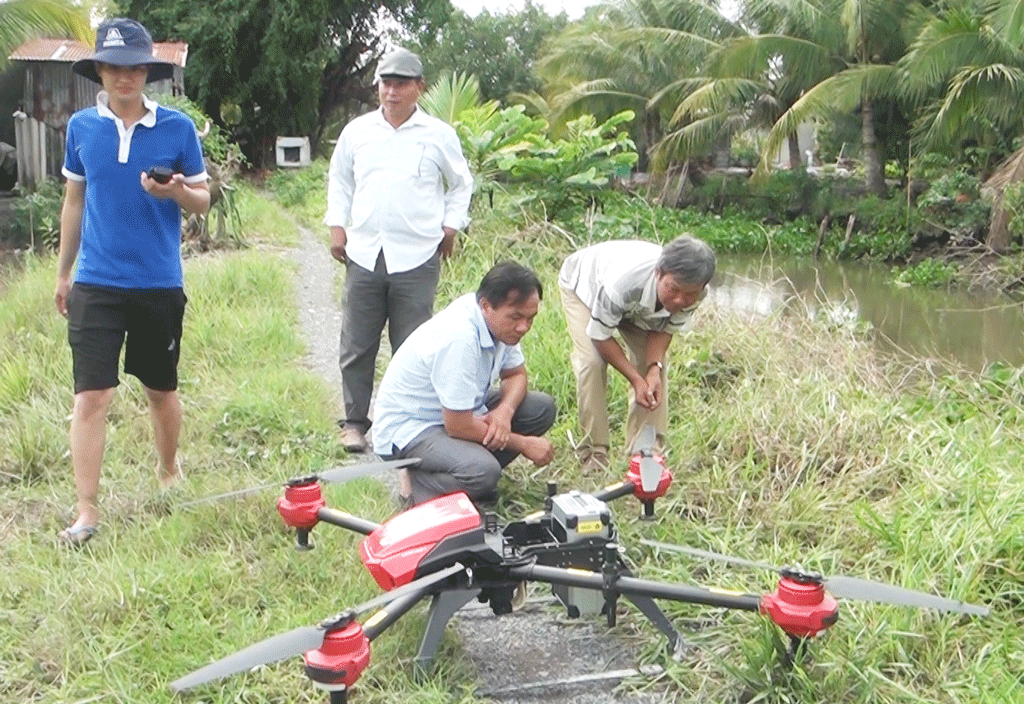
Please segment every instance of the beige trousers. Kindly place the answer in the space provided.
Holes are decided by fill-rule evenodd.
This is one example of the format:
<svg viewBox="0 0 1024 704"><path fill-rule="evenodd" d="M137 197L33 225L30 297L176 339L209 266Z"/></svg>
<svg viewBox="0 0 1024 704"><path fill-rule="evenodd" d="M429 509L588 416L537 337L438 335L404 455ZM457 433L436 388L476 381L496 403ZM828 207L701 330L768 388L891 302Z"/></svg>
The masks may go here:
<svg viewBox="0 0 1024 704"><path fill-rule="evenodd" d="M577 400L580 426L583 436L577 447L582 456L594 449L607 449L609 445L609 427L607 397L607 362L602 358L585 331L591 317L590 308L573 292L560 288L562 305L573 344L570 360L577 383ZM653 412L636 404L632 385L629 385L629 402L626 429L626 452L631 451L634 443L644 425L653 424L660 438L664 436L668 422L667 389L667 376L664 368L662 375L663 400ZM625 344L624 350L631 363L642 372L646 367L647 331L625 323L618 330Z"/></svg>

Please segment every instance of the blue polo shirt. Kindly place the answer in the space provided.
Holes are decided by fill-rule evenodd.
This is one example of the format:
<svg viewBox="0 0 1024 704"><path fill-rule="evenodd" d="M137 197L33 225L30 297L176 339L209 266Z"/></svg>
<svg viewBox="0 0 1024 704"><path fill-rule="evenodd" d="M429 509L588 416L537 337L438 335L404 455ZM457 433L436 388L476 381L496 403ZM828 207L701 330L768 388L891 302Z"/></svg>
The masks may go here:
<svg viewBox="0 0 1024 704"><path fill-rule="evenodd" d="M79 111L70 118L67 129L65 161L62 171L67 179L86 183L80 247L76 283L136 289L182 288L181 243L181 210L174 200L157 198L145 192L140 183L140 174L153 166L164 166L183 174L187 183L194 184L207 180L202 152L193 121L180 112L159 106L145 97L146 116L128 128L108 107L108 94L101 92L94 107Z"/></svg>
<svg viewBox="0 0 1024 704"><path fill-rule="evenodd" d="M420 433L432 426L444 426L443 410L486 412L485 402L491 386L497 384L502 371L522 366L525 360L519 345L509 346L495 340L490 334L475 294L471 293L459 298L414 331L398 349L388 366L378 390L374 407L373 444L378 453L391 454L392 446L403 449Z"/></svg>

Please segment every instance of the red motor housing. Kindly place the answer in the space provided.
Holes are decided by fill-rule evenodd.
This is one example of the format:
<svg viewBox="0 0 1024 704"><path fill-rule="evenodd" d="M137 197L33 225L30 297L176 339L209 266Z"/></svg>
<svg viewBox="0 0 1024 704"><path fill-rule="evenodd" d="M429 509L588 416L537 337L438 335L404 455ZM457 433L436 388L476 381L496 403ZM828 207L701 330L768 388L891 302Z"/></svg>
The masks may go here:
<svg viewBox="0 0 1024 704"><path fill-rule="evenodd" d="M461 492L435 498L399 514L387 521L361 541L359 549L362 561L382 589L389 591L414 579L422 559L432 551L442 540L461 533L482 530L482 519L480 513L466 494Z"/></svg>
<svg viewBox="0 0 1024 704"><path fill-rule="evenodd" d="M760 608L761 613L768 615L782 630L793 636L801 638L812 638L820 634L836 623L838 616L838 602L824 590L824 585L817 580L804 581L784 576L780 579L776 592L764 596L761 601Z"/></svg>
<svg viewBox="0 0 1024 704"><path fill-rule="evenodd" d="M662 473L657 486L653 492L644 492L640 472L641 455L637 454L632 457L626 476L626 481L634 485L634 494L641 502L652 501L665 495L672 481L672 475L665 465L664 457L654 453L652 457L662 468Z"/></svg>
<svg viewBox="0 0 1024 704"><path fill-rule="evenodd" d="M353 622L343 628L327 633L320 649L308 651L304 656L306 674L314 682L331 688L340 686L351 687L357 680L370 661L370 643L359 623Z"/></svg>
<svg viewBox="0 0 1024 704"><path fill-rule="evenodd" d="M277 502L278 510L287 525L293 528L310 530L319 522L318 510L326 505L318 482L314 479L310 484L290 485L286 486L284 496Z"/></svg>

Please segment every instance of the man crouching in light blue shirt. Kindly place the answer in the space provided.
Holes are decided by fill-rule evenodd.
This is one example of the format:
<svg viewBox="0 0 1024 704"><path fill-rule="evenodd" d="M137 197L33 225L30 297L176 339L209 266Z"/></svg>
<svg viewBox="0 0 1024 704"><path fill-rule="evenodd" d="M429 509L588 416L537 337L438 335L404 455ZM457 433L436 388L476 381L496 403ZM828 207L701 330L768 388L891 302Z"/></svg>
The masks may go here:
<svg viewBox="0 0 1024 704"><path fill-rule="evenodd" d="M553 458L552 444L542 436L554 422L556 411L552 396L529 389L524 357L519 343L531 327L542 297L542 285L533 271L513 262L498 263L485 275L476 294L466 294L417 328L396 352L383 376L374 407L373 443L379 454L390 459L419 458L421 464L409 470L410 497L406 497L406 506L418 504L440 495L463 491L476 502L493 503L502 469L521 454L538 466L546 466Z"/></svg>

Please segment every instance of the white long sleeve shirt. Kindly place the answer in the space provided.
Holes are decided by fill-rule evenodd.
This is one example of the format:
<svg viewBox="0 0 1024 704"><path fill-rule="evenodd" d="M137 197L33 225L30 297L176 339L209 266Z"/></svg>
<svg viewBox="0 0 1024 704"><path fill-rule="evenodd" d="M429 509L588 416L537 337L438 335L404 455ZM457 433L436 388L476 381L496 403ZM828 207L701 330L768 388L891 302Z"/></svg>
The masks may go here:
<svg viewBox="0 0 1024 704"><path fill-rule="evenodd" d="M469 222L468 212L473 181L456 132L451 126L417 108L409 119L396 129L387 122L379 109L354 119L342 130L331 159L328 189L328 207L324 222L329 227L344 227L347 235L346 254L353 262L366 269L373 270L378 254L383 250L387 273L401 273L421 265L434 254L443 236L442 226L462 230Z"/></svg>

